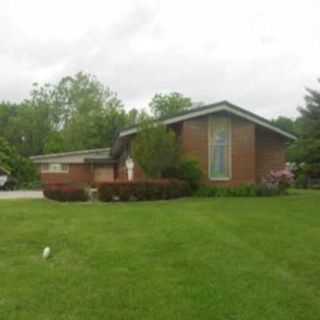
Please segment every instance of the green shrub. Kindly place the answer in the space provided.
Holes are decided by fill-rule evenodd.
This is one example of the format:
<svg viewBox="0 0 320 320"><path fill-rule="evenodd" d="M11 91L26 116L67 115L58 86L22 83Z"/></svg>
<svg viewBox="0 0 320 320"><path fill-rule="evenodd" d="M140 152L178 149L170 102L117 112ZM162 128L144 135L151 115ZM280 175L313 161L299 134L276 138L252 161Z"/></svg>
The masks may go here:
<svg viewBox="0 0 320 320"><path fill-rule="evenodd" d="M276 186L268 185L264 184L260 184L256 186L256 196L261 197L277 196L278 195L284 194L284 191L280 189Z"/></svg>
<svg viewBox="0 0 320 320"><path fill-rule="evenodd" d="M243 185L236 187L215 187L203 186L198 189L194 194L194 196L199 197L252 197L269 196L273 196L283 194L281 189L272 187L264 184L257 185Z"/></svg>
<svg viewBox="0 0 320 320"><path fill-rule="evenodd" d="M196 190L199 186L202 175L202 170L201 172L200 166L198 162L194 160L186 159L188 160L181 160L178 165L179 166L168 168L168 169L164 171L163 176L166 178L174 178L185 181L187 182L192 190Z"/></svg>
<svg viewBox="0 0 320 320"><path fill-rule="evenodd" d="M194 194L194 196L201 197L214 197L216 196L216 192L217 188L213 187L201 186Z"/></svg>
<svg viewBox="0 0 320 320"><path fill-rule="evenodd" d="M303 173L299 173L301 174L298 174L295 180L295 186L296 188L300 188L304 189L308 187L308 180L307 176Z"/></svg>
<svg viewBox="0 0 320 320"><path fill-rule="evenodd" d="M133 182L125 181L119 181L103 183L98 186L98 197L100 201L108 202L117 200L124 201L135 200L139 201L144 200L157 200L170 199L182 197L190 195L190 190L189 186L186 182L174 179L170 180L166 179L160 179L158 180L132 181Z"/></svg>

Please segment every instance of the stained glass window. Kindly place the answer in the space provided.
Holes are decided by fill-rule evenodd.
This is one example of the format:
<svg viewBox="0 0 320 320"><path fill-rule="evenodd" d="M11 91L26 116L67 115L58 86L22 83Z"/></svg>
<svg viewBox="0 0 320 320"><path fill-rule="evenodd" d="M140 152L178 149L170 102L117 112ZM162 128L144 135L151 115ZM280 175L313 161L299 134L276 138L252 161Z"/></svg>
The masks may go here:
<svg viewBox="0 0 320 320"><path fill-rule="evenodd" d="M231 162L230 164L231 157L230 150L231 152L230 139L231 141L230 124L230 120L227 118L215 117L210 118L209 135L209 168L210 178L215 179L226 179L230 178L231 174Z"/></svg>

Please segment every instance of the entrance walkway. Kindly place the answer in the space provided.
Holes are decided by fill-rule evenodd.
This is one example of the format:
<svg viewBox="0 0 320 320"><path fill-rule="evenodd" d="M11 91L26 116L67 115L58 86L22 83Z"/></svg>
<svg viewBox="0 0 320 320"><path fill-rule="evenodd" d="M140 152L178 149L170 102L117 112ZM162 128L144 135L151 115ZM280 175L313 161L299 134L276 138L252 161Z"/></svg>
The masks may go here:
<svg viewBox="0 0 320 320"><path fill-rule="evenodd" d="M5 199L43 199L43 195L42 191L0 191L0 200Z"/></svg>

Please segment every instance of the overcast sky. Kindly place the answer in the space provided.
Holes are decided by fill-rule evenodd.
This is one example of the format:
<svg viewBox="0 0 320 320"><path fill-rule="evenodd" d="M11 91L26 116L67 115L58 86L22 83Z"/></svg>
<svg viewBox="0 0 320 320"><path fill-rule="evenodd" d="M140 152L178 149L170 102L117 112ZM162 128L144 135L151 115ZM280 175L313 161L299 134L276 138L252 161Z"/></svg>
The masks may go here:
<svg viewBox="0 0 320 320"><path fill-rule="evenodd" d="M303 103L304 87L319 88L316 79L320 77L320 1L248 0L191 1L165 0L117 0L54 0L0 0L0 100L19 101L28 96L33 82L55 82L64 76L83 71L95 74L99 80L116 92L128 108L134 107L141 108L146 107L154 93L177 91L197 101L208 103L225 99L269 118L279 115L296 116L296 106Z"/></svg>

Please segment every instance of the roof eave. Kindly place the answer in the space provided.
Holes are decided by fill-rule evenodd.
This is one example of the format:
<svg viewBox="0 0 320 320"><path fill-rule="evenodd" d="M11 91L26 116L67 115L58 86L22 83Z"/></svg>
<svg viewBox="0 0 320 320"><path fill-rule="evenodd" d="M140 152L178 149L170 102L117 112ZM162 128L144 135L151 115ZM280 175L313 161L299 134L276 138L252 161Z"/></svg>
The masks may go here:
<svg viewBox="0 0 320 320"><path fill-rule="evenodd" d="M109 148L100 148L98 149L91 149L76 151L67 152L57 153L48 154L42 155L38 155L32 156L29 158L33 161L42 160L60 157L74 156L81 155L86 155L91 153L104 152L110 152L111 149Z"/></svg>
<svg viewBox="0 0 320 320"><path fill-rule="evenodd" d="M175 116L164 120L159 119L157 122L167 125L186 120L193 118L223 111L225 111L238 116L246 119L261 126L271 130L291 140L296 140L297 137L279 128L274 126L265 119L262 118L245 110L226 101L220 102L222 103L212 105L202 109ZM137 126L120 132L119 137L121 138L130 135L135 134L140 129Z"/></svg>

